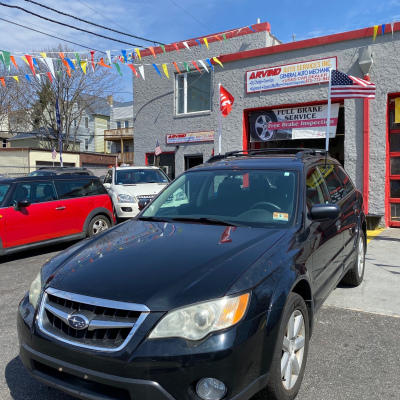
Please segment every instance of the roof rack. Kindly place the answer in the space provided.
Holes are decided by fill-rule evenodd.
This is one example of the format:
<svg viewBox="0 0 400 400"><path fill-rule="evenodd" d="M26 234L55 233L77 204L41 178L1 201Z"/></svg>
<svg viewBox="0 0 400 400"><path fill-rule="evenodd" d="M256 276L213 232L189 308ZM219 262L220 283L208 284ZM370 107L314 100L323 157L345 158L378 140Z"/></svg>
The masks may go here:
<svg viewBox="0 0 400 400"><path fill-rule="evenodd" d="M231 157L250 156L254 155L271 154L283 153L286 154L294 154L296 159L301 159L306 156L313 155L330 156L328 152L323 149L299 148L267 148L265 149L258 149L240 150L228 152L224 154L212 156L207 162L208 163L214 162L226 158Z"/></svg>

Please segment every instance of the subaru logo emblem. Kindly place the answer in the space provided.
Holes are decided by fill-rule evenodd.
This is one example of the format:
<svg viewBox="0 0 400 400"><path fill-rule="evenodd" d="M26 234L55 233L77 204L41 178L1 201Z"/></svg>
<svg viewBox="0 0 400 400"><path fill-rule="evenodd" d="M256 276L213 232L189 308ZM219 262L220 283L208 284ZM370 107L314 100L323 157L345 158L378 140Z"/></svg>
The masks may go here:
<svg viewBox="0 0 400 400"><path fill-rule="evenodd" d="M69 326L77 330L82 330L88 327L89 325L89 320L83 315L73 314L68 317L68 322Z"/></svg>

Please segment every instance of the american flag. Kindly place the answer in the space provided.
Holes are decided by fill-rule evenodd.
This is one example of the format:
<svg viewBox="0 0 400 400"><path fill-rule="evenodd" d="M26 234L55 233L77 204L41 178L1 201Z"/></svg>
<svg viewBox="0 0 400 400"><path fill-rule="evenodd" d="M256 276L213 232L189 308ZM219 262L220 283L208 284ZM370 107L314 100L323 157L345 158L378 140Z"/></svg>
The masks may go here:
<svg viewBox="0 0 400 400"><path fill-rule="evenodd" d="M158 141L157 139L155 150L155 155L157 156L162 153L161 147L160 146Z"/></svg>
<svg viewBox="0 0 400 400"><path fill-rule="evenodd" d="M52 149L52 159L56 159L57 153L54 147Z"/></svg>
<svg viewBox="0 0 400 400"><path fill-rule="evenodd" d="M376 86L372 83L362 79L355 77L347 75L341 72L336 70L331 70L331 90L330 97L333 98L349 99L352 98L375 98L375 94Z"/></svg>

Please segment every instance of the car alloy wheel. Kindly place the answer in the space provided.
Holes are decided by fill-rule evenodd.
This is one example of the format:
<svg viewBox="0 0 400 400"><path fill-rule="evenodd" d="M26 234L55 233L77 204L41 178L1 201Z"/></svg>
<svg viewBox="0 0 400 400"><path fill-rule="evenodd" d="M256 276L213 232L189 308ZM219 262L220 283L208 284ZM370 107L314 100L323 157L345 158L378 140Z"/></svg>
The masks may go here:
<svg viewBox="0 0 400 400"><path fill-rule="evenodd" d="M93 235L99 234L99 233L104 231L108 229L108 223L103 219L97 219L93 225Z"/></svg>
<svg viewBox="0 0 400 400"><path fill-rule="evenodd" d="M360 235L358 243L357 264L357 268L358 276L361 278L363 276L365 260L364 242L364 238L363 235Z"/></svg>
<svg viewBox="0 0 400 400"><path fill-rule="evenodd" d="M301 370L302 362L303 364L305 341L305 327L303 315L299 310L295 310L291 315L287 323L286 330L283 338L281 366L282 384L287 391L290 391L295 385Z"/></svg>
<svg viewBox="0 0 400 400"><path fill-rule="evenodd" d="M267 114L265 115L260 115L257 119L255 123L255 129L260 139L263 140L267 141L271 139L273 135L274 131L275 130L269 130L268 127L268 123L272 122L276 122Z"/></svg>
<svg viewBox="0 0 400 400"><path fill-rule="evenodd" d="M342 283L353 286L358 286L362 283L365 271L365 253L366 249L365 244L365 237L364 232L360 229L358 238L357 243L355 247L355 255L353 264L344 276L342 280Z"/></svg>

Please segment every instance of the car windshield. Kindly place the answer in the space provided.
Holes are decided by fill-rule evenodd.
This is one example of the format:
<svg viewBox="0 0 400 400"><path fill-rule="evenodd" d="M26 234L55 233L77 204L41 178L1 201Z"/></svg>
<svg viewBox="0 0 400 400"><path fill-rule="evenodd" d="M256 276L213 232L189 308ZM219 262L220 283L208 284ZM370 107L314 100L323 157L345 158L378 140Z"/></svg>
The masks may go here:
<svg viewBox="0 0 400 400"><path fill-rule="evenodd" d="M285 170L208 170L188 172L179 177L166 188L149 206L139 218L157 220L183 220L204 223L217 223L241 226L262 227L288 227L293 225L297 207L298 172Z"/></svg>
<svg viewBox="0 0 400 400"><path fill-rule="evenodd" d="M0 183L0 202L1 204L6 194L10 187L10 184L8 184Z"/></svg>
<svg viewBox="0 0 400 400"><path fill-rule="evenodd" d="M40 170L38 171L34 171L27 175L30 176L43 176L52 175L56 175L56 173L52 171Z"/></svg>
<svg viewBox="0 0 400 400"><path fill-rule="evenodd" d="M116 177L115 181L117 185L128 185L132 184L153 183L168 183L168 179L160 170L152 169L125 169L121 170L116 170Z"/></svg>

